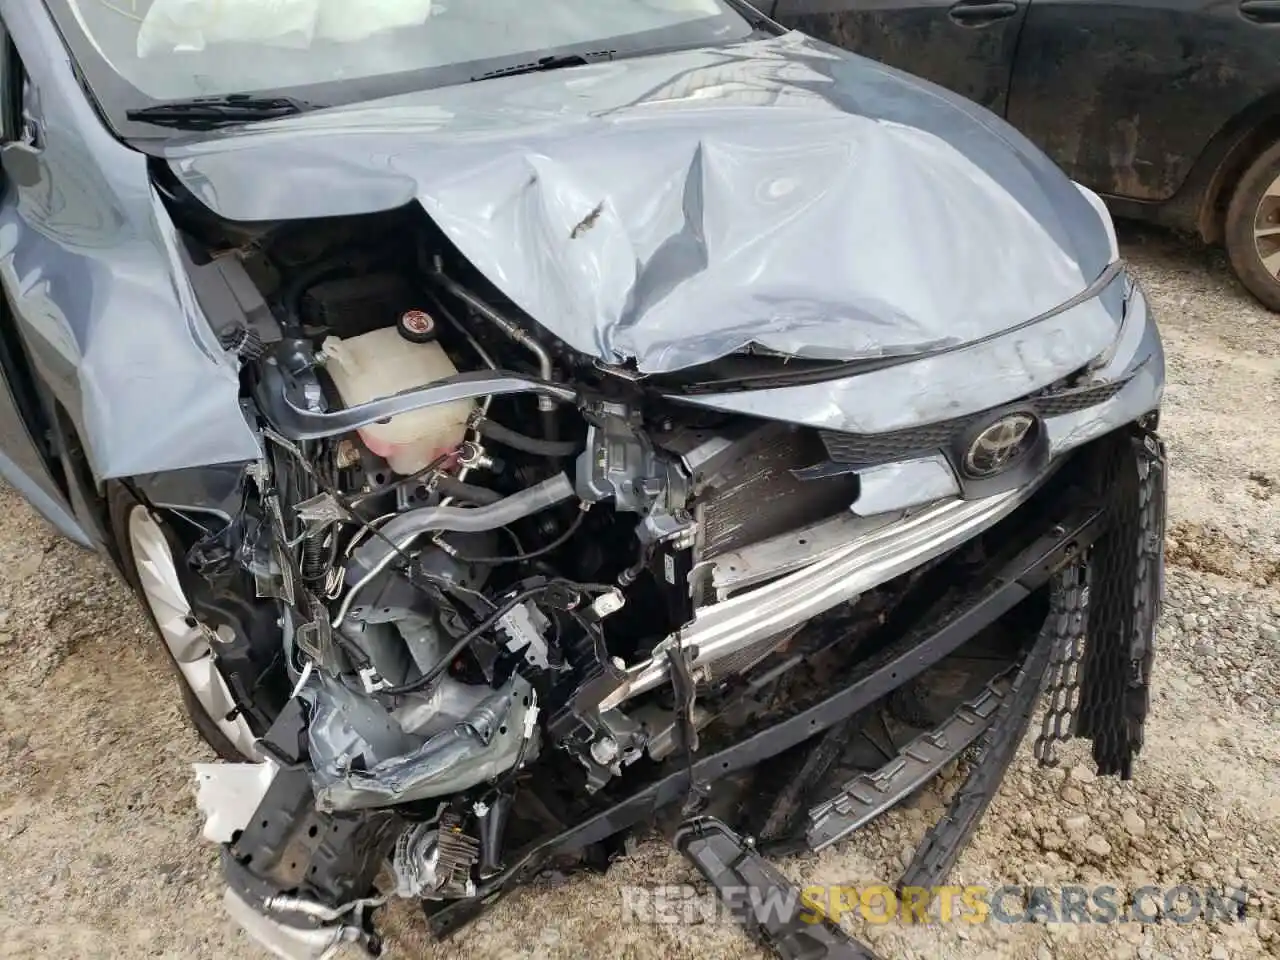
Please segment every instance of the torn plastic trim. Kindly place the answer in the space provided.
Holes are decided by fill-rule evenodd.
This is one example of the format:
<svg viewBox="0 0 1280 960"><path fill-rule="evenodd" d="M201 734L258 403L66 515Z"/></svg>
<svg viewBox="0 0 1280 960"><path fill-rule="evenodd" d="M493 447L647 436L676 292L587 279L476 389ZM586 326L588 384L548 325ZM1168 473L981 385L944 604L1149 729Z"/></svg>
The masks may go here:
<svg viewBox="0 0 1280 960"><path fill-rule="evenodd" d="M800 891L769 860L756 850L754 840L740 836L715 817L703 816L686 819L677 829L672 842L678 851L691 862L714 888L753 941L771 950L782 960L880 960L878 955L854 939L833 919L824 914L808 916L798 911L790 914L774 909L780 904L798 899Z"/></svg>
<svg viewBox="0 0 1280 960"><path fill-rule="evenodd" d="M486 370L459 374L426 387L326 413L311 411L293 401L285 379L275 358L267 358L262 367L262 386L260 400L264 412L280 434L291 440L314 440L343 434L393 416L433 406L464 400L517 393L536 393L560 402L573 403L579 400L578 392L566 386L511 372Z"/></svg>
<svg viewBox="0 0 1280 960"><path fill-rule="evenodd" d="M983 734L994 720L1001 705L1008 695L1012 672L1011 668L989 681L976 696L958 706L949 718L933 729L920 734L899 750L898 754L877 770L860 774L844 784L836 795L808 810L807 844L812 851L820 851L851 834L891 808L939 772L944 765L959 755Z"/></svg>
<svg viewBox="0 0 1280 960"><path fill-rule="evenodd" d="M218 763L193 765L197 788L197 809L204 818L203 837L217 843L230 843L234 835L248 824L279 771L278 765L269 759L258 763Z"/></svg>
<svg viewBox="0 0 1280 960"><path fill-rule="evenodd" d="M673 646L692 651L691 670L798 625L965 542L998 522L1031 497L1051 474L1047 472L1032 483L1007 493L976 501L947 501L922 510L919 514L869 532L838 551L790 575L696 612L692 622L657 645L651 659L629 668L613 690L603 697L598 708L605 711L664 683L670 666L664 651Z"/></svg>
<svg viewBox="0 0 1280 960"><path fill-rule="evenodd" d="M923 458L878 465L858 471L859 487L858 499L849 508L858 517L871 518L960 496L961 488L955 473L946 456L939 452Z"/></svg>

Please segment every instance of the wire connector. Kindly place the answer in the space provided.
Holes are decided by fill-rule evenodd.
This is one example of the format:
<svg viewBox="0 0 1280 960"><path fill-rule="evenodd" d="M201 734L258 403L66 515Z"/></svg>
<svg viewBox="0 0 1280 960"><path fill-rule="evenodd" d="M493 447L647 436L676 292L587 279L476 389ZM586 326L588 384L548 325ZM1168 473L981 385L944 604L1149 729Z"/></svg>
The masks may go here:
<svg viewBox="0 0 1280 960"><path fill-rule="evenodd" d="M375 668L371 666L359 670L357 674L361 682L363 688L366 694L374 694L391 686L386 680L379 675Z"/></svg>

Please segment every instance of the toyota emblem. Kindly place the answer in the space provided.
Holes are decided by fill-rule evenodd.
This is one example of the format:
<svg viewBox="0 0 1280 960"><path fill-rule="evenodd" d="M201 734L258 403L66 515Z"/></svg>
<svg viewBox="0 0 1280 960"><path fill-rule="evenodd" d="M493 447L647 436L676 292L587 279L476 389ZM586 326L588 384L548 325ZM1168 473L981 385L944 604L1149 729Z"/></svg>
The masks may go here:
<svg viewBox="0 0 1280 960"><path fill-rule="evenodd" d="M1020 460L1033 446L1036 435L1037 419L1031 413L1017 412L1003 416L978 433L964 455L964 469L967 474L978 479L991 477L1003 472Z"/></svg>

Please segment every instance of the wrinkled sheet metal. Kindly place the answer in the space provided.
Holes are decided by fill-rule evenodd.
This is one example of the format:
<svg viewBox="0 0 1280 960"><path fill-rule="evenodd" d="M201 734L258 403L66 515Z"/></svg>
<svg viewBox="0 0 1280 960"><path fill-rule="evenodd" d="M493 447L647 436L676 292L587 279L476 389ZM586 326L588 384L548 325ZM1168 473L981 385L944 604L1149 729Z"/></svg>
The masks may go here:
<svg viewBox="0 0 1280 960"><path fill-rule="evenodd" d="M465 718L426 739L406 733L378 703L321 674L302 693L314 714L306 732L313 766L312 782L319 810L347 810L387 806L459 792L503 773L525 756L531 758L536 754L526 741L534 735L530 718L531 687L518 675L480 702Z"/></svg>
<svg viewBox="0 0 1280 960"><path fill-rule="evenodd" d="M1114 256L1098 210L1037 149L997 117L939 88L794 33L720 49L702 49L444 88L259 125L169 149L177 176L209 206L231 219L256 220L349 214L419 202L467 258L531 317L576 349L610 363L633 361L642 373L668 372L718 358L750 344L794 356L839 360L920 353L989 336L1057 307L1089 287ZM1117 333L1119 297L1104 295L1055 319L1049 343L1032 327L978 360L997 365L989 393L1042 386L1105 349ZM975 384L969 362L934 390L948 394ZM764 415L792 417L786 405ZM919 386L899 368L892 377Z"/></svg>

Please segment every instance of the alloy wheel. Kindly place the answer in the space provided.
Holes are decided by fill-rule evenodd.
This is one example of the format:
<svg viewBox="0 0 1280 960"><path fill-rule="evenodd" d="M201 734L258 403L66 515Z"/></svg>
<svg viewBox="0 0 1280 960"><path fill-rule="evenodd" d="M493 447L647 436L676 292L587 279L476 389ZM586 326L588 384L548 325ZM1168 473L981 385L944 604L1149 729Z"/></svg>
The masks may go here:
<svg viewBox="0 0 1280 960"><path fill-rule="evenodd" d="M1280 279L1280 176L1276 176L1259 201L1255 216L1254 227L1255 248L1265 271L1274 278Z"/></svg>
<svg viewBox="0 0 1280 960"><path fill-rule="evenodd" d="M129 513L127 527L138 581L144 599L182 678L210 720L242 755L253 758L258 756L253 733L243 716L235 711L235 702L217 665L207 628L198 622L180 581L172 550L163 530L145 507L136 505Z"/></svg>

